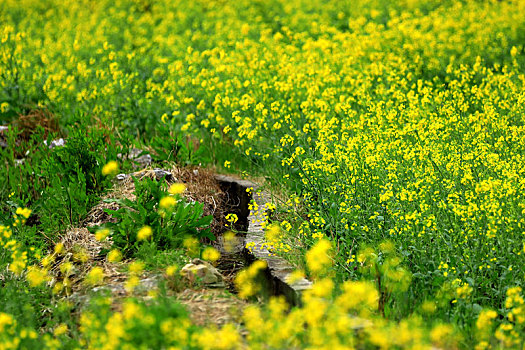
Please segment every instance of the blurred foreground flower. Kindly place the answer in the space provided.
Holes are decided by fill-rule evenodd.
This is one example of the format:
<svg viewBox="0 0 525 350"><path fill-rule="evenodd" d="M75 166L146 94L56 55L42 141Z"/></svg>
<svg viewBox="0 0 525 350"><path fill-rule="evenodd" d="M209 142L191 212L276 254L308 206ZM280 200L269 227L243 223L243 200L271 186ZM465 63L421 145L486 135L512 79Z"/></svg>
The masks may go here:
<svg viewBox="0 0 525 350"><path fill-rule="evenodd" d="M186 185L182 183L175 183L171 185L168 191L169 193L174 195L178 194L182 194L186 189Z"/></svg>
<svg viewBox="0 0 525 350"><path fill-rule="evenodd" d="M100 267L93 267L87 275L85 279L85 282L90 285L96 285L101 283L104 277L104 273L102 268Z"/></svg>
<svg viewBox="0 0 525 350"><path fill-rule="evenodd" d="M118 172L119 168L119 166L117 162L115 161L109 161L102 169L102 174L106 176L110 175L114 175Z"/></svg>
<svg viewBox="0 0 525 350"><path fill-rule="evenodd" d="M139 240L139 241L148 239L152 235L152 231L151 227L147 226L144 226L138 231L137 236L137 240Z"/></svg>
<svg viewBox="0 0 525 350"><path fill-rule="evenodd" d="M327 269L332 263L332 259L329 254L332 247L331 242L325 239L320 239L306 254L306 259L308 268L315 274L318 274Z"/></svg>
<svg viewBox="0 0 525 350"><path fill-rule="evenodd" d="M212 247L208 247L204 249L202 253L202 258L205 260L213 262L217 261L220 257L221 256L220 252L216 249Z"/></svg>
<svg viewBox="0 0 525 350"><path fill-rule="evenodd" d="M107 258L108 261L113 263L121 261L122 257L122 253L117 249L113 249L108 253Z"/></svg>

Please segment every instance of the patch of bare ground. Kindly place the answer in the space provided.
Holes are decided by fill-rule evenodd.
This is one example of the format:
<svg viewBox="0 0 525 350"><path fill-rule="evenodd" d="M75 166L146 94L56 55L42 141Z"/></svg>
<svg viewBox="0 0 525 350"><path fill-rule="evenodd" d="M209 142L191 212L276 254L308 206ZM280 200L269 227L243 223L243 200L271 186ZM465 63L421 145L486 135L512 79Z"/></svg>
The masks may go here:
<svg viewBox="0 0 525 350"><path fill-rule="evenodd" d="M227 323L240 323L243 311L248 303L220 289L201 289L199 290L187 289L177 295L177 300L186 306L190 314L190 317L195 324L202 326L213 324L220 327Z"/></svg>

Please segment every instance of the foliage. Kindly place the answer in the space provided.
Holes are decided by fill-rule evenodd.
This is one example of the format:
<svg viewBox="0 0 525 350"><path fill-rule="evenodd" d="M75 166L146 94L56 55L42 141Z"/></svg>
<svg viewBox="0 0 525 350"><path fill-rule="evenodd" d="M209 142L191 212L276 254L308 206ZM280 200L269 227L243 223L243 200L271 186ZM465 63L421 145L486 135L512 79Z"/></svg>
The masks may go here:
<svg viewBox="0 0 525 350"><path fill-rule="evenodd" d="M518 347L524 328L509 306L518 310L525 269L523 231L525 223L524 134L525 1L428 0L358 0L349 2L333 0L144 1L132 0L111 1L5 0L0 6L0 120L7 121L41 107L52 112L74 141L62 150L51 150L41 144L45 131L39 130L21 145L15 127L4 136L8 145L0 154L5 170L0 173L0 222L5 225L18 208L30 206L35 215L26 222L31 228L13 232L18 245L10 245L1 259L11 260L12 249L42 252L65 226L78 222L109 183L101 177L101 165L117 158L117 143L131 137L150 142L159 159L191 164L210 161L219 166L252 172L292 194L277 210L286 221L280 240L271 243L277 253L286 254L290 249L305 252L325 239L331 240L336 264L327 271L308 269L312 275L323 272L338 282L365 279L362 289L383 298L385 315L402 321L396 324L371 317L380 328L367 344L353 338L349 344L386 348L382 341L404 329L426 329L423 338L441 347ZM153 230L152 238L143 242L141 249L162 238L161 248L179 244L178 223L166 231L157 206L162 196L151 188L157 200L142 198L135 211L122 209L118 227L114 227L117 244L130 252L139 250L136 235L145 224ZM331 327L317 328L312 323L296 332L302 335L291 346L327 346ZM407 273L410 284L391 293L384 283L399 268ZM419 308L429 310L436 309L424 322L441 322L445 327L431 329L418 319ZM198 206L175 205L182 221L199 211ZM455 343L440 344L438 340L458 331L467 336ZM376 249L386 239L394 245L395 257ZM258 339L283 325L277 321L259 329ZM29 151L23 165L15 161ZM389 346L414 346L390 341ZM315 248L310 256L324 256ZM224 337L234 334L226 327ZM277 342L276 348L291 345Z"/></svg>
<svg viewBox="0 0 525 350"><path fill-rule="evenodd" d="M142 240L149 240L149 236L143 239L137 234L142 228L147 227L152 230L151 241L155 245L156 249L163 250L180 247L184 238L191 236L199 239L204 238L215 239L209 228L213 216L203 216L203 205L197 202L190 203L179 197L173 201L169 207L165 208L159 207L159 202L164 198L171 198L158 182L147 177L140 180L134 178L136 199L132 200L125 198L111 201L117 202L121 207L117 210L104 210L118 221L114 223L110 222L105 225L111 232L111 237L113 245L121 249L126 256L130 256L139 249L142 244Z"/></svg>

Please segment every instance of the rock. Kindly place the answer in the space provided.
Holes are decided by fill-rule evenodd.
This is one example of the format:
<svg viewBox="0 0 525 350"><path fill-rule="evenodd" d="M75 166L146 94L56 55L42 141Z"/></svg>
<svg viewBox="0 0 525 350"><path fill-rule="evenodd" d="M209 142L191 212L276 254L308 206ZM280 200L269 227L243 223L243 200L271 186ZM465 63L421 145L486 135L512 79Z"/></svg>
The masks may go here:
<svg viewBox="0 0 525 350"><path fill-rule="evenodd" d="M223 277L217 269L207 262L203 261L199 259L194 259L192 262L184 266L181 270L182 274L191 280L197 277L205 284L223 284Z"/></svg>
<svg viewBox="0 0 525 350"><path fill-rule="evenodd" d="M128 154L128 158L131 159L137 158L143 151L140 149L136 148L132 148ZM118 157L120 157L123 155L119 154Z"/></svg>
<svg viewBox="0 0 525 350"><path fill-rule="evenodd" d="M145 151L138 148L132 148L126 156L127 159L131 160L136 164L132 165L136 168L138 167L145 168L150 165L151 165L152 161L152 158L150 154L146 154L140 155L145 152ZM123 155L124 154L120 153L116 155L119 159L123 159Z"/></svg>
<svg viewBox="0 0 525 350"><path fill-rule="evenodd" d="M131 176L136 177L140 179L147 175L149 176L154 175L156 181L160 181L160 180L164 179L169 182L173 182L174 178L172 173L166 170L158 168L156 168L152 170L144 170L136 172L134 172L130 174L126 174L122 173L115 176L118 181L123 181L127 179Z"/></svg>
<svg viewBox="0 0 525 350"><path fill-rule="evenodd" d="M122 173L117 175L116 174L116 179L119 181L123 181L127 179L130 175Z"/></svg>
<svg viewBox="0 0 525 350"><path fill-rule="evenodd" d="M156 180L159 181L163 179L163 178L167 181L171 182L173 180L173 176L171 172L158 168L153 169L153 170L155 174Z"/></svg>
<svg viewBox="0 0 525 350"><path fill-rule="evenodd" d="M132 160L135 162L140 166L142 167L146 167L150 165L152 163L152 159L151 155L147 154L143 155Z"/></svg>
<svg viewBox="0 0 525 350"><path fill-rule="evenodd" d="M148 166L152 163L152 158L150 154L147 154L139 155L145 151L142 150L137 148L133 148L128 154L128 158L132 160L140 166L144 168Z"/></svg>

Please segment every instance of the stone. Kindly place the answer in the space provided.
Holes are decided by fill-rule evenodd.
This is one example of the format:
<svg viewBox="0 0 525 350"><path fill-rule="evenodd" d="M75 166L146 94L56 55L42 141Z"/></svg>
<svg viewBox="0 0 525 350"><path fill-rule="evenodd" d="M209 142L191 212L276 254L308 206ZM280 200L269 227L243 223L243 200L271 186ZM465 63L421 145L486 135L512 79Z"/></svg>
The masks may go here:
<svg viewBox="0 0 525 350"><path fill-rule="evenodd" d="M138 165L144 168L152 164L152 158L150 154L145 154L141 155L144 151L140 149L136 148L134 148L129 152L128 157L130 159Z"/></svg>
<svg viewBox="0 0 525 350"><path fill-rule="evenodd" d="M185 265L181 270L182 274L187 278L191 280L196 277L200 279L203 283L208 284L219 284L223 282L223 277L219 271L209 263L199 259L195 259L190 263Z"/></svg>
<svg viewBox="0 0 525 350"><path fill-rule="evenodd" d="M140 179L148 173L151 174L150 172L152 171L155 176L155 180L158 181L164 179L169 182L173 182L174 178L172 173L166 170L158 168L156 168L152 170L145 170L136 172L130 174L126 174L122 173L115 176L118 181L123 181L130 177L131 176L136 177Z"/></svg>
<svg viewBox="0 0 525 350"><path fill-rule="evenodd" d="M154 168L153 170L155 174L156 180L159 181L163 179L163 177L166 181L170 182L173 180L173 176L172 173L166 170L158 168Z"/></svg>
<svg viewBox="0 0 525 350"><path fill-rule="evenodd" d="M130 176L127 174L122 173L117 175L116 174L116 179L119 181L123 181L127 179Z"/></svg>
<svg viewBox="0 0 525 350"><path fill-rule="evenodd" d="M300 305L302 292L312 288L312 282L304 277L289 284L289 276L297 268L284 259L273 254L268 248L265 241L264 229L261 224L264 220L265 208L265 203L271 202L269 194L263 191L258 193L252 190L250 194L246 191L248 188L257 189L258 185L249 181L236 179L228 176L219 175L215 177L225 192L227 192L234 202L238 203L239 221L246 219L246 234L244 238L244 252L247 261L262 260L267 263L266 283L267 293L271 295L283 295L289 304L294 305ZM257 204L258 210L250 209L249 204L253 199Z"/></svg>
<svg viewBox="0 0 525 350"><path fill-rule="evenodd" d="M150 165L152 162L152 158L150 154L146 154L139 157L133 159L133 161L142 167L146 167Z"/></svg>

